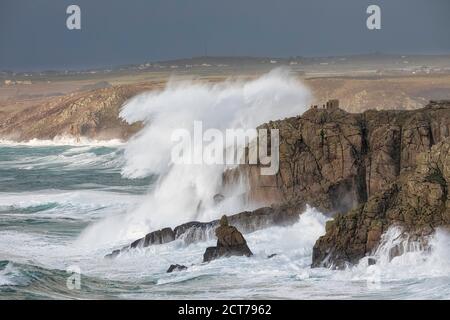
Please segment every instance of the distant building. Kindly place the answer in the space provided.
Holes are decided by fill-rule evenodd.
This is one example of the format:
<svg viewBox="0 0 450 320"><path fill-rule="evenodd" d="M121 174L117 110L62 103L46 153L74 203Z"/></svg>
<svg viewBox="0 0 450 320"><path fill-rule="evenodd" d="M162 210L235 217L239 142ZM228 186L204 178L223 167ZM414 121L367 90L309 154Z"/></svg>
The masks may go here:
<svg viewBox="0 0 450 320"><path fill-rule="evenodd" d="M326 104L322 104L322 108L325 109L330 110L334 110L339 108L339 100L337 99L327 100ZM312 105L311 104L310 109L318 109L318 105Z"/></svg>
<svg viewBox="0 0 450 320"><path fill-rule="evenodd" d="M331 110L333 110L339 108L339 100L337 99L333 99L326 102L326 109Z"/></svg>

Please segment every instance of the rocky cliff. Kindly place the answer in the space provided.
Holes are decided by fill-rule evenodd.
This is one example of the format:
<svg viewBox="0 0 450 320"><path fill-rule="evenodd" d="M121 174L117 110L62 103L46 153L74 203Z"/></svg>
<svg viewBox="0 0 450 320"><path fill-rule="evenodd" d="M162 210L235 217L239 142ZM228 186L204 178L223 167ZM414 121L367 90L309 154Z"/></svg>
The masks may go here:
<svg viewBox="0 0 450 320"><path fill-rule="evenodd" d="M369 111L359 114L348 113L338 108L329 109L313 108L298 117L271 122L262 126L268 129L280 129L280 171L274 176L260 176L259 165L244 165L239 168L239 172L229 172L225 174L225 181L230 181L239 176L247 178L249 186L248 198L252 201L266 205L277 203L306 203L330 213L345 212L366 201L370 197L378 193L399 177L402 172L413 170L416 164L416 158L419 153L429 151L431 147L450 135L450 101L430 102L425 108L410 111L391 110L387 111Z"/></svg>
<svg viewBox="0 0 450 320"><path fill-rule="evenodd" d="M367 202L344 214L337 215L326 225L326 234L316 242L313 252L313 266L342 267L347 263L356 263L361 258L372 253L380 242L381 235L392 225L402 227L403 232L422 242L426 240L426 236L431 235L437 227L450 228L450 197L449 193L450 171L450 137L443 141L432 147L430 151L420 154L417 158L417 165L415 171L402 173L396 181L390 184L381 192L369 198ZM392 257L402 252L391 252Z"/></svg>
<svg viewBox="0 0 450 320"><path fill-rule="evenodd" d="M140 128L139 124L128 125L118 117L119 111L125 101L135 95L150 88L146 85L121 85L87 91L77 92L65 96L50 99L45 102L27 108L18 112L10 113L0 118L0 137L18 141L34 139L52 139L57 136L65 136L84 137L102 140L116 138L126 139Z"/></svg>

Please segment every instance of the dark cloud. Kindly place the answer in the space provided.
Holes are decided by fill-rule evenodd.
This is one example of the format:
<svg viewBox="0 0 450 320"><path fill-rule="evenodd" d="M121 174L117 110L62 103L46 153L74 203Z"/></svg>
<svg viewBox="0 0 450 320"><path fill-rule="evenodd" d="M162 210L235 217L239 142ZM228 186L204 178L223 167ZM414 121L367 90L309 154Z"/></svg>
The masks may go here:
<svg viewBox="0 0 450 320"><path fill-rule="evenodd" d="M290 0L97 0L0 0L0 69L16 69L77 68L123 64L203 55L206 49L209 55L286 56L303 56L351 54L372 52L403 53L450 53L450 1L446 0ZM379 4L382 9L382 31L370 31L365 28L366 9L369 4ZM65 28L66 9L69 4L78 4L82 10L82 31L70 31Z"/></svg>

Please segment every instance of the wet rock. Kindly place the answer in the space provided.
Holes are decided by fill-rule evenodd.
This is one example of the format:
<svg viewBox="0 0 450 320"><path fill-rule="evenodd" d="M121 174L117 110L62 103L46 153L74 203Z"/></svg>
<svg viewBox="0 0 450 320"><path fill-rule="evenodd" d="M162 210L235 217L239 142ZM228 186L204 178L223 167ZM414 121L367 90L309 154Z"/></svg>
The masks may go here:
<svg viewBox="0 0 450 320"><path fill-rule="evenodd" d="M295 203L288 203L260 208L253 211L247 211L232 215L228 217L229 223L233 225L244 233L248 233L263 229L272 226L284 226L291 225L297 222L299 218L299 213L304 211L305 204ZM173 229L169 228L165 228L161 230L151 232L143 238L135 240L133 243L122 248L120 251L126 251L131 249L170 242L176 239L181 239L187 244L212 239L215 235L215 230L219 224L219 220L215 220L208 222L201 222L195 221L186 223L178 226Z"/></svg>
<svg viewBox="0 0 450 320"><path fill-rule="evenodd" d="M203 261L206 262L222 257L239 256L249 256L253 255L247 244L245 239L242 234L238 231L236 227L229 225L226 215L221 218L220 223L215 232L217 239L217 243L216 247L208 247L204 254Z"/></svg>
<svg viewBox="0 0 450 320"><path fill-rule="evenodd" d="M216 247L207 247L203 256L203 260L204 262L208 262L218 258L220 257L218 248Z"/></svg>
<svg viewBox="0 0 450 320"><path fill-rule="evenodd" d="M148 233L145 237L138 239L134 241L129 245L125 246L120 249L115 250L111 253L106 255L105 258L115 258L119 253L129 251L127 250L138 248L143 248L147 247L151 245L168 243L175 240L175 235L174 231L170 228L166 228L159 230Z"/></svg>
<svg viewBox="0 0 450 320"><path fill-rule="evenodd" d="M150 245L157 244L162 244L170 242L174 240L175 240L175 235L174 231L170 228L165 228L160 230L152 232L148 234L144 237L143 243L143 247L146 247Z"/></svg>
<svg viewBox="0 0 450 320"><path fill-rule="evenodd" d="M267 129L278 129L280 134L279 172L272 176L264 176L260 174L261 165L242 165L225 173L224 181L228 184L244 179L248 180L249 190L246 195L250 200L270 206L288 202L307 203L323 212L344 213L366 202L370 197L383 191L392 183L396 181L402 172L415 169L417 163L416 158L420 153L429 151L431 147L450 136L450 101L433 101L425 108L414 110L388 110L378 111L372 110L362 113L349 113L337 108L332 110L322 109L311 109L299 116L271 122L260 127ZM376 232L372 236L376 238Z"/></svg>
<svg viewBox="0 0 450 320"><path fill-rule="evenodd" d="M376 259L374 258L368 258L368 264L369 266L377 264L376 263Z"/></svg>
<svg viewBox="0 0 450 320"><path fill-rule="evenodd" d="M214 228L218 225L218 221L216 220L204 223L195 221L186 223L178 226L174 229L175 238L182 238L186 244L190 244L195 242L207 240L212 237Z"/></svg>
<svg viewBox="0 0 450 320"><path fill-rule="evenodd" d="M270 259L278 255L275 253L273 254L271 254L266 257L269 259Z"/></svg>
<svg viewBox="0 0 450 320"><path fill-rule="evenodd" d="M323 266L341 268L348 263L355 264L363 257L371 254L377 247L383 234L390 226L399 226L403 231L403 244L392 247L389 252L390 259L403 254L408 247L419 244L426 251L428 247L427 238L438 227L450 229L450 199L449 195L450 167L450 137L433 146L430 151L418 155L415 170L404 171L396 181L387 186L385 190L369 198L367 202L345 214L336 215L326 230L326 234L318 239L313 249L313 267Z"/></svg>
<svg viewBox="0 0 450 320"><path fill-rule="evenodd" d="M176 271L180 271L188 269L187 268L186 266L177 264L174 264L170 265L170 266L166 272L169 273Z"/></svg>

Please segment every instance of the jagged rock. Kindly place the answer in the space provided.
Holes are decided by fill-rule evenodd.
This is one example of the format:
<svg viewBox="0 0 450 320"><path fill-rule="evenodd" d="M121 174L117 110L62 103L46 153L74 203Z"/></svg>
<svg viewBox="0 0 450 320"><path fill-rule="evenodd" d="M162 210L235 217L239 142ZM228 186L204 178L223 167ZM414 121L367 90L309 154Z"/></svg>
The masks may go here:
<svg viewBox="0 0 450 320"><path fill-rule="evenodd" d="M150 245L157 244L162 244L170 242L174 240L175 240L175 235L174 231L170 228L163 228L165 229L158 230L147 234L144 238L138 239L131 243L129 247L133 248L140 247L146 247Z"/></svg>
<svg viewBox="0 0 450 320"><path fill-rule="evenodd" d="M165 228L148 234L144 237L144 241L143 246L146 247L152 244L163 244L175 240L175 235L174 231L170 228Z"/></svg>
<svg viewBox="0 0 450 320"><path fill-rule="evenodd" d="M216 247L207 247L203 256L203 260L204 262L208 262L218 258L220 257L218 248Z"/></svg>
<svg viewBox="0 0 450 320"><path fill-rule="evenodd" d="M249 233L272 226L281 226L290 225L298 221L299 215L304 209L304 204L287 204L278 205L271 207L266 207L251 211L247 211L232 215L228 217L229 223L237 227L245 233ZM146 247L150 245L167 243L180 238L187 244L199 241L204 241L210 239L214 236L214 230L219 224L219 220L215 220L208 222L189 222L178 226L173 229L169 228L165 228L161 230L151 232L144 237L136 240L132 243L119 250L114 250L117 254L109 254L105 257L112 258L116 256L121 252L140 247Z"/></svg>
<svg viewBox="0 0 450 320"><path fill-rule="evenodd" d="M217 220L213 221L204 223L195 221L186 223L176 227L174 230L175 238L183 238L184 242L187 244L193 243L199 241L203 241L207 240L212 232L216 226L218 222Z"/></svg>
<svg viewBox="0 0 450 320"><path fill-rule="evenodd" d="M275 176L261 176L260 165L241 165L237 169L226 172L224 179L226 184L231 184L242 179L247 179L249 187L247 196L250 201L267 205L278 204L287 202L306 203L324 212L345 212L367 201L369 197L380 192L397 179L401 172L413 170L416 164L416 158L419 153L428 151L435 144L450 136L450 101L431 102L427 107L412 111L398 110L377 111L370 110L361 114L348 113L340 109L310 109L301 116L271 122L260 127L268 129L279 129L280 137L280 170Z"/></svg>
<svg viewBox="0 0 450 320"><path fill-rule="evenodd" d="M206 262L222 257L239 256L249 256L253 255L247 244L245 239L241 233L233 226L229 226L227 216L225 215L221 218L219 228L218 226L215 232L217 239L217 243L216 247L208 247L204 254L203 261Z"/></svg>
<svg viewBox="0 0 450 320"><path fill-rule="evenodd" d="M370 254L377 248L382 234L392 225L400 226L414 241L422 244L425 249L427 246L426 239L438 227L450 228L450 199L449 195L450 167L450 137L432 147L430 151L420 154L417 158L416 168L413 172L404 171L396 181L392 183L383 191L373 196L364 204L346 214L339 214L327 226L326 234L317 241L313 250L313 267L323 266L341 268L347 263L356 263L363 257ZM390 258L403 254L403 247L397 247L391 249Z"/></svg>
<svg viewBox="0 0 450 320"><path fill-rule="evenodd" d="M170 265L170 266L166 272L169 273L176 271L180 271L188 269L187 268L186 266L177 264L174 264Z"/></svg>

